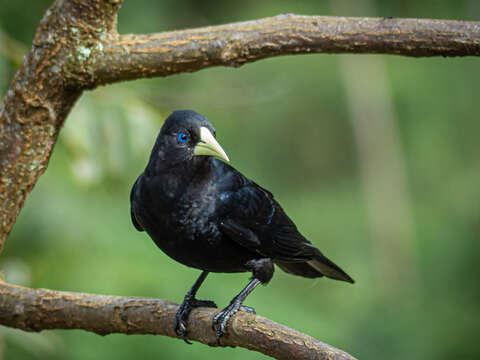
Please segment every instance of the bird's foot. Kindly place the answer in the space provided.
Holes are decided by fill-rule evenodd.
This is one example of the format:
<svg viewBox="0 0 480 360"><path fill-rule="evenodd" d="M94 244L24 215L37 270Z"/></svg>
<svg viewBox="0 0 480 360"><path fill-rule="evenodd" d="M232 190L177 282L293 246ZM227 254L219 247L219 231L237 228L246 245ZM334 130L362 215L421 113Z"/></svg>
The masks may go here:
<svg viewBox="0 0 480 360"><path fill-rule="evenodd" d="M198 300L191 296L187 295L178 310L176 316L174 326L174 330L177 335L181 336L186 343L191 344L187 338L186 321L192 309L199 307L210 307L217 308L216 304L212 301L206 300Z"/></svg>
<svg viewBox="0 0 480 360"><path fill-rule="evenodd" d="M212 326L213 330L216 330L216 337L218 342L221 337L225 334L229 319L240 310L244 311L249 313L256 314L255 310L251 307L246 306L242 306L240 303L233 301L230 305L215 315L212 321Z"/></svg>

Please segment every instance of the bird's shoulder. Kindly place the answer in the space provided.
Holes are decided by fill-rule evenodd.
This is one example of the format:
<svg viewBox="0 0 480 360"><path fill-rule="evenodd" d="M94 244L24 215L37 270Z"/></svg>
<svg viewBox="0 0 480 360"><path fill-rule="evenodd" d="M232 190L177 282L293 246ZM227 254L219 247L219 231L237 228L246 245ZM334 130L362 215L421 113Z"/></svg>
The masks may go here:
<svg viewBox="0 0 480 360"><path fill-rule="evenodd" d="M276 200L271 192L241 174L236 170L230 167L230 190L225 189L220 195L222 203L220 210L220 230L233 240L241 245L262 255L278 259L283 259L287 261L298 261L310 258L315 249L311 243L299 233L296 226Z"/></svg>
<svg viewBox="0 0 480 360"><path fill-rule="evenodd" d="M258 219L263 215L267 215L271 212L271 208L275 206L276 202L272 193L254 182L229 165L220 161L215 161L215 181L220 202L220 212L226 216L246 218L254 216Z"/></svg>
<svg viewBox="0 0 480 360"><path fill-rule="evenodd" d="M222 220L228 220L235 223L240 226L246 227L256 232L265 231L294 234L298 234L296 226L293 222L286 214L271 192L243 175L238 171L227 164L223 164L220 172L223 176L223 182L219 196L220 200L219 214Z"/></svg>

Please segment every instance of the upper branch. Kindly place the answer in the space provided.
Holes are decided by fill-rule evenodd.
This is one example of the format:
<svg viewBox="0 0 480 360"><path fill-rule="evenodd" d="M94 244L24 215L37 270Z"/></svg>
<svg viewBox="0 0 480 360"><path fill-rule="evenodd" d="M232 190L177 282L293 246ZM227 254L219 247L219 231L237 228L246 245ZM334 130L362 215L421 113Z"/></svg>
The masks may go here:
<svg viewBox="0 0 480 360"><path fill-rule="evenodd" d="M30 331L40 331L44 329L82 329L102 335L113 333L136 334L159 334L174 337L173 324L178 305L164 300L87 294L39 289L31 289L0 282L0 324ZM189 317L189 338L211 346L238 346L258 351L278 359L356 360L350 355L306 335L262 317L244 312L237 313L233 319L227 335L221 339L221 345L217 342L215 334L211 327L211 320L216 310L204 308L193 310Z"/></svg>
<svg viewBox="0 0 480 360"><path fill-rule="evenodd" d="M90 67L94 85L102 84L144 77L164 76L184 72L191 72L215 65L236 66L268 57L292 54L321 53L352 53L393 54L416 57L429 56L480 56L480 23L443 20L379 18L359 18L315 16L280 15L275 17L251 21L194 29L145 35L123 35L104 42L102 50L93 55Z"/></svg>
<svg viewBox="0 0 480 360"><path fill-rule="evenodd" d="M195 29L147 35L118 35L116 28L116 15L122 0L55 0L38 27L32 47L11 85L0 109L0 251L28 195L46 166L60 129L72 106L84 90L98 85L145 77L163 76L184 72L191 72L215 65L236 66L268 57L290 54L321 53L379 53L412 56L453 56L480 55L480 23L440 20L351 18L284 15L259 20Z"/></svg>

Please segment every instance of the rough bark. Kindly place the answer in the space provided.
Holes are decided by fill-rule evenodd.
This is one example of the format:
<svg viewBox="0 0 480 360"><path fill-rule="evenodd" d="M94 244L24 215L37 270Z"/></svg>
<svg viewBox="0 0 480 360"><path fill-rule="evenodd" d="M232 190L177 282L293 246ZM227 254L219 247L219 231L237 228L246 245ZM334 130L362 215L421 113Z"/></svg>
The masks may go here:
<svg viewBox="0 0 480 360"><path fill-rule="evenodd" d="M33 186L45 169L60 129L71 108L80 95L84 87L85 77L83 66L85 59L91 48L96 46L110 34L116 37L116 15L119 5L99 0L71 0L67 1L56 1L45 14L37 29L31 50L25 57L22 65L11 84L0 109L0 251L14 223L17 216ZM70 82L71 72L75 73L76 83Z"/></svg>
<svg viewBox="0 0 480 360"><path fill-rule="evenodd" d="M257 20L203 28L144 35L123 35L104 44L102 53L94 54L95 61L89 70L94 76L94 84L103 84L142 77L165 76L177 73L197 71L204 68L217 65L237 67L246 63L269 57L292 54L331 53L393 54L414 57L439 56L457 56L480 55L480 23L456 21L420 19L366 18L332 17L324 16L302 16L289 14Z"/></svg>
<svg viewBox="0 0 480 360"><path fill-rule="evenodd" d="M235 66L269 57L290 54L329 53L378 53L411 56L480 56L480 23L435 20L350 18L284 15L260 20L204 28L147 35L118 35L116 29L116 15L122 0L55 0L38 27L32 47L12 82L0 111L0 251L31 189L46 167L60 129L72 106L84 90L103 84L146 77L165 76L182 72L190 72L217 65ZM155 333L173 336L171 326L176 305L160 300L127 298L26 289L2 283L0 287L0 324L32 331L54 328L80 328L102 334L113 332L134 333ZM225 338L224 345L248 347L281 358L352 359L349 355L302 334L257 316L239 314L233 321L229 337ZM192 339L216 345L210 326L211 310L198 310L193 313L190 329Z"/></svg>
<svg viewBox="0 0 480 360"><path fill-rule="evenodd" d="M178 305L164 300L89 294L57 291L42 289L31 289L0 282L0 324L29 331L40 331L46 329L81 329L103 335L114 333L133 334L157 334L176 337L173 331L173 324ZM257 315L244 312L237 313L228 329L228 333L218 344L211 326L211 319L218 310L203 308L192 311L189 318L189 339L201 342L211 346L238 346L261 352L267 355L280 359L354 360L355 358L344 352L311 337Z"/></svg>

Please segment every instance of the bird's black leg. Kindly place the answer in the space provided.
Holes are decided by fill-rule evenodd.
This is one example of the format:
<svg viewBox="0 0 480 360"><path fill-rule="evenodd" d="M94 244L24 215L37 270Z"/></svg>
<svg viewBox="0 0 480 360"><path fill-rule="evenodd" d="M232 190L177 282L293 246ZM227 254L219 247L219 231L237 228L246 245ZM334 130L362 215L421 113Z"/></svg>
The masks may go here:
<svg viewBox="0 0 480 360"><path fill-rule="evenodd" d="M215 331L215 326L217 326L216 333L217 339L218 339L225 334L228 321L241 307L244 300L253 290L257 286L261 283L259 279L253 278L250 282L238 295L233 298L228 307L219 312L213 319L213 323L212 324Z"/></svg>
<svg viewBox="0 0 480 360"><path fill-rule="evenodd" d="M186 343L191 344L186 338L187 334L186 327L186 321L192 309L198 307L217 307L213 301L205 300L198 300L194 298L199 288L207 276L209 271L203 271L192 287L187 293L184 298L184 300L177 312L174 326L174 330L177 335L181 336Z"/></svg>
<svg viewBox="0 0 480 360"><path fill-rule="evenodd" d="M271 259L256 259L248 262L247 265L253 271L253 278L245 288L236 296L235 296L227 307L219 312L213 319L212 324L213 330L216 326L216 336L218 340L225 334L228 321L237 311L241 309L250 312L255 313L254 309L249 307L243 307L242 304L248 295L261 283L266 284L272 278L274 270L274 266Z"/></svg>

